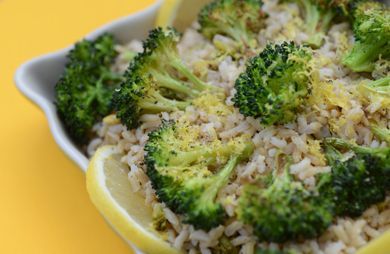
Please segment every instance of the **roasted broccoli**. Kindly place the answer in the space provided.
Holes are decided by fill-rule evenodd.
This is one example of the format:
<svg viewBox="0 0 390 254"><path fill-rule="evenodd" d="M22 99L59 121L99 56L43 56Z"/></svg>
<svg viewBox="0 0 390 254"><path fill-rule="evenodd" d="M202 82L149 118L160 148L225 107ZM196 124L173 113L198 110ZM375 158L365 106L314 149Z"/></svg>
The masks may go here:
<svg viewBox="0 0 390 254"><path fill-rule="evenodd" d="M303 240L317 237L326 230L332 221L333 215L333 205L330 199L321 197L313 191L306 190L300 182L294 181L288 171L289 167L287 164L285 171L282 176L275 176L271 184L266 188L252 184L246 186L243 191L242 195L239 199L239 205L237 211L239 220L253 227L254 233L260 241L264 241L280 243L295 240Z"/></svg>
<svg viewBox="0 0 390 254"><path fill-rule="evenodd" d="M209 39L211 39L217 34L226 35L234 40L238 49L253 48L257 47L257 42L256 35L263 26L264 22L263 21L265 15L262 11L261 8L263 4L262 0L214 0L203 8L199 14L198 20L201 27L200 32Z"/></svg>
<svg viewBox="0 0 390 254"><path fill-rule="evenodd" d="M330 0L282 0L282 2L292 2L296 3L299 7L302 16L303 22L303 31L305 31L308 36L307 43L314 48L318 48L322 45L324 38L333 20L336 16L339 17L346 16L348 12L348 7L350 0L340 0L336 1Z"/></svg>
<svg viewBox="0 0 390 254"><path fill-rule="evenodd" d="M335 214L341 216L349 216L354 217L359 216L368 208L372 205L382 201L385 199L386 190L390 190L390 148L372 148L355 145L341 139L333 138L329 138L324 141L325 154L328 162L331 167L331 173L324 173L318 177L318 189L322 196L333 199L335 206ZM355 155L345 156L337 149L342 149L348 151L353 151Z"/></svg>
<svg viewBox="0 0 390 254"><path fill-rule="evenodd" d="M242 137L236 138L227 143L223 143L217 140L206 142L201 142L201 136L196 127L182 122L165 122L160 128L149 134L149 139L145 147L146 154L145 159L147 167L147 173L159 199L175 212L184 215L184 221L193 225L197 228L208 230L221 224L225 217L225 212L221 204L215 201L219 190L226 184L233 172L235 167L240 161L249 157L253 150L253 145L249 138Z"/></svg>
<svg viewBox="0 0 390 254"><path fill-rule="evenodd" d="M125 79L120 88L115 91L112 102L116 111L117 117L130 129L137 127L139 123L139 118L142 113L152 112L153 113L183 109L190 104L191 100L205 90L221 91L220 89L211 85L205 83L195 76L185 65L180 59L176 45L179 39L179 35L174 29L168 28L169 29L156 28L150 32L149 37L144 43L144 51L135 57L125 74ZM183 76L187 81L182 80Z"/></svg>
<svg viewBox="0 0 390 254"><path fill-rule="evenodd" d="M355 38L355 43L351 51L346 54L343 59L343 64L355 72L370 72L374 70L375 66L375 61L380 58L390 60L390 9L384 4L372 1L358 1L354 4L353 15L353 30Z"/></svg>
<svg viewBox="0 0 390 254"><path fill-rule="evenodd" d="M59 115L70 135L77 143L82 144L86 143L93 126L100 118L111 112L110 101L114 90L122 79L120 75L111 71L110 67L118 53L114 49L115 44L114 39L111 35L106 34L99 37L95 41L84 40L76 44L67 56L68 60L64 73L56 85L55 89L56 97L56 104Z"/></svg>
<svg viewBox="0 0 390 254"><path fill-rule="evenodd" d="M258 118L262 124L267 125L287 123L295 119L298 109L303 103L309 92L310 81L311 63L312 55L308 48L296 45L292 42L289 43L285 42L279 45L277 44L268 44L262 53L258 56L251 59L245 72L240 75L235 84L236 93L233 100L235 105L243 115Z"/></svg>

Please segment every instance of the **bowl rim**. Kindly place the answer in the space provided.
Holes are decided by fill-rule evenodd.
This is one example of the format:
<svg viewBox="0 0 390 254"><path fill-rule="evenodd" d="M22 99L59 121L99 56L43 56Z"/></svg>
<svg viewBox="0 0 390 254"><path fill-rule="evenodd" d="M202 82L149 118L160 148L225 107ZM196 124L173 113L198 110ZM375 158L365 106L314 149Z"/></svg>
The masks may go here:
<svg viewBox="0 0 390 254"><path fill-rule="evenodd" d="M58 118L53 102L47 98L38 91L34 90L29 84L29 70L30 70L44 61L48 60L59 59L65 56L74 45L71 45L62 49L44 54L33 58L22 63L17 69L14 76L14 82L18 90L29 100L44 112L52 134L56 143L67 156L85 173L88 166L89 160L71 140L66 135ZM109 31L114 27L118 27L122 25L139 19L146 15L156 17L158 10L164 1L165 0L155 0L155 2L149 6L132 14L118 18L101 26L85 36L83 37L86 39L93 39L107 31Z"/></svg>

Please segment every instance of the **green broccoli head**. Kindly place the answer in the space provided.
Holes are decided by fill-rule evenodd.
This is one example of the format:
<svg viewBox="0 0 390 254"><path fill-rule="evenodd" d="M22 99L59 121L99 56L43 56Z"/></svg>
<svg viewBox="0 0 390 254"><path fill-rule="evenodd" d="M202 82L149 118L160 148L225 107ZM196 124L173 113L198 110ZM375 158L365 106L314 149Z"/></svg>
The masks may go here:
<svg viewBox="0 0 390 254"><path fill-rule="evenodd" d="M238 48L243 49L248 47L254 49L257 45L256 35L263 26L264 13L262 12L261 8L263 4L262 0L215 0L203 8L199 14L198 20L201 26L200 31L203 35L210 39L212 39L216 34L220 34L228 36L236 42Z"/></svg>
<svg viewBox="0 0 390 254"><path fill-rule="evenodd" d="M76 44L74 48L67 56L68 60L64 73L61 78L57 83L55 88L56 98L56 104L59 115L70 135L77 143L82 144L87 142L93 125L102 117L110 113L111 111L110 101L114 90L118 85L122 79L120 75L111 71L110 67L117 54L114 48L114 40L111 35L105 34L92 41L84 40Z"/></svg>
<svg viewBox="0 0 390 254"><path fill-rule="evenodd" d="M177 54L177 50L176 48L177 44L180 40L181 35L178 31L173 28L169 27L165 29L158 27L158 28L151 30L148 37L144 42L143 45L145 52L149 52L157 57L162 56L163 57L172 54Z"/></svg>
<svg viewBox="0 0 390 254"><path fill-rule="evenodd" d="M149 134L149 139L145 147L146 154L145 159L147 167L147 173L151 181L159 199L175 212L183 214L185 218L185 222L192 224L197 228L208 230L221 224L225 217L225 212L221 204L215 201L217 195L220 189L225 186L235 167L240 161L249 157L253 150L253 144L249 139L242 137L234 139L226 144L218 140L205 143L201 141L201 135L195 127L181 122L165 122L160 128Z"/></svg>
<svg viewBox="0 0 390 254"><path fill-rule="evenodd" d="M264 241L280 243L297 240L303 240L317 237L326 230L332 221L333 215L333 204L329 199L323 198L313 192L306 190L300 182L295 182L292 178L288 171L288 166L285 172L281 177L275 177L271 185L266 188L260 188L256 185L249 185L245 187L241 197L239 199L238 214L238 218L245 223L253 226L254 234L258 237L259 241Z"/></svg>
<svg viewBox="0 0 390 254"><path fill-rule="evenodd" d="M326 157L331 168L331 173L326 173L319 176L318 183L319 192L324 196L333 199L335 206L335 214L342 216L349 216L354 217L359 216L368 208L372 205L384 200L390 185L390 148L373 148L363 147L351 144L343 140L334 138L325 139L325 151ZM350 150L354 152L353 157L345 157L338 149Z"/></svg>
<svg viewBox="0 0 390 254"><path fill-rule="evenodd" d="M344 56L342 63L355 72L370 72L374 70L375 66L375 61L381 57L383 59L390 59L390 13L389 8L384 4L373 1L359 1L354 5L353 12L353 28L355 39L355 43L351 51Z"/></svg>
<svg viewBox="0 0 390 254"><path fill-rule="evenodd" d="M301 13L303 21L303 31L305 31L309 38L306 41L311 47L316 48L320 47L323 44L324 38L333 20L337 16L346 16L348 12L348 8L350 0L308 0L282 0L282 2L293 2L297 4L300 8Z"/></svg>
<svg viewBox="0 0 390 254"><path fill-rule="evenodd" d="M267 125L287 123L295 119L298 109L305 99L309 92L310 74L311 69L310 64L312 56L308 48L296 45L292 42L289 43L285 42L279 45L277 44L269 44L260 55L251 59L245 72L240 75L235 84L236 93L233 100L235 105L243 115L258 118L262 124Z"/></svg>
<svg viewBox="0 0 390 254"><path fill-rule="evenodd" d="M125 75L125 79L120 88L115 91L112 102L117 113L118 118L130 129L137 127L139 123L139 117L144 113L150 113L169 112L177 110L182 110L191 103L191 100L196 97L202 92L207 90L219 92L223 90L205 83L195 76L185 65L180 59L177 50L176 45L179 39L179 35L175 30L170 28L165 29L157 28L150 32L148 39L144 43L144 51L136 56L131 63Z"/></svg>

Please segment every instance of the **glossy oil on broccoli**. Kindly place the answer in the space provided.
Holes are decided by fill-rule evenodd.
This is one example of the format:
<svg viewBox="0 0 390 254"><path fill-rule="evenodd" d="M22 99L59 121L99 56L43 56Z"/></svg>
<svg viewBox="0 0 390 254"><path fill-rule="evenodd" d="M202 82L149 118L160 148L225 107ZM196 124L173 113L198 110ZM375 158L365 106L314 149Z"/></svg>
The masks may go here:
<svg viewBox="0 0 390 254"><path fill-rule="evenodd" d="M325 153L328 163L331 167L331 173L326 173L319 176L318 188L322 196L333 199L336 215L356 217L361 215L364 211L372 205L385 200L386 192L390 187L390 148L373 148L358 146L338 138L329 138L324 141ZM345 156L340 152L341 150L354 152L353 156Z"/></svg>
<svg viewBox="0 0 390 254"><path fill-rule="evenodd" d="M294 181L288 170L289 166L287 166L282 176L275 176L270 185L266 188L252 184L245 187L239 201L238 212L238 218L245 223L252 226L259 241L282 243L289 241L297 241L314 238L318 236L325 231L332 222L333 214L333 205L330 199L322 198L313 191L306 190L302 183Z"/></svg>
<svg viewBox="0 0 390 254"><path fill-rule="evenodd" d="M217 34L225 35L233 39L236 43L238 48L243 49L248 47L254 49L257 45L256 35L263 26L264 14L261 9L263 2L260 0L214 0L203 8L199 14L198 20L201 27L200 30L203 35L210 39L211 39Z"/></svg>
<svg viewBox="0 0 390 254"><path fill-rule="evenodd" d="M310 84L310 63L312 55L308 48L296 45L292 42L289 43L285 42L279 45L277 44L268 44L262 53L249 61L246 71L242 73L236 81L235 85L236 93L233 100L235 105L243 115L258 118L263 125L283 124L294 120L298 110L305 100L309 92Z"/></svg>
<svg viewBox="0 0 390 254"><path fill-rule="evenodd" d="M225 212L221 204L216 201L217 194L222 187L226 185L236 166L240 161L249 157L254 149L251 140L243 137L236 138L227 143L223 143L219 140L215 140L205 143L200 141L200 136L195 127L189 125L181 122L165 122L160 128L149 134L149 139L145 147L146 154L145 159L147 167L147 173L159 199L175 212L184 215L184 221L195 226L197 228L208 230L223 223L225 218Z"/></svg>
<svg viewBox="0 0 390 254"><path fill-rule="evenodd" d="M122 80L119 74L112 72L110 68L117 54L114 48L114 38L107 34L99 37L95 41L84 40L76 44L67 56L68 60L65 71L63 75L56 85L55 89L56 95L56 104L59 115L70 135L77 143L82 144L87 142L93 125L103 117L112 112L110 101L114 90Z"/></svg>
<svg viewBox="0 0 390 254"><path fill-rule="evenodd" d="M139 123L139 118L142 113L150 113L169 112L183 109L190 104L192 99L199 95L201 92L206 90L219 91L219 89L204 82L197 78L180 59L176 45L180 38L179 34L175 30L170 28L165 29L157 28L150 32L149 37L144 43L144 51L135 57L125 74L125 79L120 88L115 91L113 98L113 104L115 108L117 116L129 129L136 128Z"/></svg>
<svg viewBox="0 0 390 254"><path fill-rule="evenodd" d="M309 44L311 47L316 48L320 47L323 44L324 38L333 20L337 17L342 17L346 16L348 11L348 7L350 0L340 0L336 1L330 0L282 0L282 2L291 2L296 3L299 7L303 21L303 31L308 35L308 39L305 42Z"/></svg>
<svg viewBox="0 0 390 254"><path fill-rule="evenodd" d="M358 1L354 4L353 11L353 30L355 38L355 43L352 48L352 49L343 59L343 64L355 72L369 72L373 71L375 67L375 63L379 58L389 60L390 56L390 9L384 4L373 1Z"/></svg>

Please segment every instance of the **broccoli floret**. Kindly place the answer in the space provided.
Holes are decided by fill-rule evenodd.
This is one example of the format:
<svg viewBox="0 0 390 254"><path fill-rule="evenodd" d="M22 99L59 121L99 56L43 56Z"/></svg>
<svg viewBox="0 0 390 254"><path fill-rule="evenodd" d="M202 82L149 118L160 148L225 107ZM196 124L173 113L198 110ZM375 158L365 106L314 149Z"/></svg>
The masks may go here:
<svg viewBox="0 0 390 254"><path fill-rule="evenodd" d="M372 205L385 200L386 192L390 187L390 148L371 148L354 145L341 139L333 138L329 138L324 141L325 153L328 163L331 167L331 173L324 173L318 177L318 189L322 196L333 199L335 206L335 214L341 216L349 216L354 217L359 216L368 208ZM350 150L354 152L353 157L344 156L338 149Z"/></svg>
<svg viewBox="0 0 390 254"><path fill-rule="evenodd" d="M342 63L355 72L370 72L374 70L375 66L375 61L381 57L383 59L390 59L390 16L389 7L378 2L370 1L359 1L354 5L353 14L353 30L355 38L355 43L351 51L344 56Z"/></svg>
<svg viewBox="0 0 390 254"><path fill-rule="evenodd" d="M82 144L87 142L93 125L102 117L111 112L110 101L114 90L122 80L119 74L112 72L110 68L117 54L114 48L115 43L114 39L111 35L105 34L92 41L84 40L76 44L73 50L67 55L68 61L63 75L56 85L55 89L56 97L56 104L59 115L70 135L77 143Z"/></svg>
<svg viewBox="0 0 390 254"><path fill-rule="evenodd" d="M297 4L300 8L301 14L303 21L303 29L306 33L308 35L308 39L306 41L311 47L316 48L320 47L323 43L324 38L333 20L337 16L346 16L348 11L348 5L350 1L348 0L335 1L331 0L320 0L322 1L314 0L282 0L282 2L293 2Z"/></svg>
<svg viewBox="0 0 390 254"><path fill-rule="evenodd" d="M144 51L135 57L125 74L125 79L120 88L115 91L112 101L116 111L117 117L130 129L137 127L139 123L139 118L142 113L156 113L168 111L182 110L190 104L192 99L199 95L203 91L207 90L216 91L222 91L221 89L205 83L195 76L185 65L180 59L176 46L180 36L175 30L170 28L165 29L157 28L150 32L149 37L144 43ZM186 78L188 81L183 81L182 77Z"/></svg>
<svg viewBox="0 0 390 254"><path fill-rule="evenodd" d="M285 42L279 45L277 44L268 44L262 53L249 61L246 71L242 73L236 81L235 85L236 93L233 99L235 105L243 115L258 118L262 124L267 125L287 123L295 119L298 109L303 103L309 92L310 75L311 69L310 65L312 55L308 48L296 45L292 42L289 43Z"/></svg>
<svg viewBox="0 0 390 254"><path fill-rule="evenodd" d="M238 49L244 49L248 47L254 49L257 45L256 35L263 26L263 20L265 16L261 9L263 4L262 0L215 0L207 5L200 11L198 19L200 26L201 26L200 31L203 35L210 39L211 39L217 34L226 35L234 40Z"/></svg>
<svg viewBox="0 0 390 254"><path fill-rule="evenodd" d="M145 159L147 167L147 173L159 199L175 212L184 215L184 221L193 225L197 228L208 230L221 224L225 218L225 213L221 204L215 201L219 190L227 183L236 165L242 160L250 156L253 150L253 145L250 139L242 137L234 139L226 144L218 140L211 141L206 143L201 141L201 133L197 134L196 128L185 123L179 122L165 122L160 128L149 134L149 139L145 147L146 154Z"/></svg>
<svg viewBox="0 0 390 254"><path fill-rule="evenodd" d="M386 142L390 145L390 130L386 128L378 126L379 125L372 125L371 128L371 130L374 134L376 136L381 140L385 141Z"/></svg>
<svg viewBox="0 0 390 254"><path fill-rule="evenodd" d="M242 195L239 199L238 214L238 218L245 223L252 226L254 230L254 234L258 237L259 241L264 241L280 243L297 240L303 240L317 237L326 230L332 221L333 215L333 205L331 200L321 197L313 191L306 190L300 182L294 181L288 171L289 166L286 166L284 174L279 177L275 176L271 185L266 188L262 188L254 184L245 186Z"/></svg>

